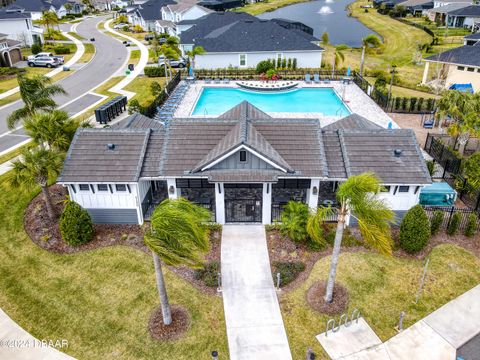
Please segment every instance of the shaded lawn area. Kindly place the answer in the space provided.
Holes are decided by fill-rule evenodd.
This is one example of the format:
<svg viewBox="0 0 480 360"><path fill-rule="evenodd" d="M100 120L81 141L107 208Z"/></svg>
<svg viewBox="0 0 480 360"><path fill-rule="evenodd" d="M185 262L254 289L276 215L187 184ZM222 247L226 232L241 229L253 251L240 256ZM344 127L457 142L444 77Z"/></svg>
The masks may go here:
<svg viewBox="0 0 480 360"><path fill-rule="evenodd" d="M166 82L166 78L162 77L157 78L143 77L136 77L130 84L125 87L125 90L131 91L137 93L132 99L138 100L141 106L147 106L151 104L156 97L151 93L151 83L157 82L164 88Z"/></svg>
<svg viewBox="0 0 480 360"><path fill-rule="evenodd" d="M406 258L386 257L378 254L362 252L341 254L337 275L337 280L349 290L349 314L357 307L366 320L383 342L396 334L395 326L397 325L401 311L405 311L404 327L406 328L443 305L476 285L480 282L480 260L471 253L454 245L439 245L433 249L430 255L430 262L423 293L418 304L414 304L416 294L425 262ZM330 261L330 257L326 257L316 263L307 281L294 291L283 296L281 300L282 314L294 359L303 359L307 348L311 347L323 360L328 358L315 336L325 331L326 323L330 317L313 311L307 304L305 298L306 292L315 281L327 279Z"/></svg>
<svg viewBox="0 0 480 360"><path fill-rule="evenodd" d="M191 319L190 329L184 337L176 341L162 343L151 339L147 327L150 314L159 303L152 260L150 256L128 247L113 247L72 255L60 255L47 252L34 245L24 232L22 224L24 209L32 197L38 193L38 189L28 193L22 193L15 189L7 189L3 175L0 179L0 216L2 220L0 231L0 307L26 330L39 339L67 339L69 346L65 352L80 359L151 359L155 358L190 359L210 359L210 351L217 348L223 356L228 355L221 298L204 295L168 270L165 275L171 303L181 305L188 309Z"/></svg>

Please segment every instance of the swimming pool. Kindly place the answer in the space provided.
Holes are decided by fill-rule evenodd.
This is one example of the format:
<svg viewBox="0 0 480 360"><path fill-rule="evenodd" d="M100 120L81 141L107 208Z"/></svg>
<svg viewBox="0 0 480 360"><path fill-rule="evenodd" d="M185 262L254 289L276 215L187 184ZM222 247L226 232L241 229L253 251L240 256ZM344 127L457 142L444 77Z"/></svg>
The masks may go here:
<svg viewBox="0 0 480 360"><path fill-rule="evenodd" d="M315 113L321 113L326 116L345 116L351 113L332 88L305 88L271 93L251 91L237 88L226 88L204 87L194 108L192 115L219 115L227 111L236 105L245 100L265 112Z"/></svg>

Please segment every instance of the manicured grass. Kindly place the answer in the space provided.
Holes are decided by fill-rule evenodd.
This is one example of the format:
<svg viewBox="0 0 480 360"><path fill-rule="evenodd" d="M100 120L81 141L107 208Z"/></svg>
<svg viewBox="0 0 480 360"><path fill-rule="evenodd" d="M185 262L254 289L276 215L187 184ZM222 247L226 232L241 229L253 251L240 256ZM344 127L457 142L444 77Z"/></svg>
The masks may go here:
<svg viewBox="0 0 480 360"><path fill-rule="evenodd" d="M404 87L393 85L392 88L392 92L393 96L398 97L412 97L433 98L439 98L439 96L437 95ZM370 85L375 83L375 78L371 77L365 77L365 79L369 81ZM389 87L389 85L387 85L387 90Z"/></svg>
<svg viewBox="0 0 480 360"><path fill-rule="evenodd" d="M418 304L414 304L416 294L425 262L419 260L385 257L379 254L362 252L341 254L336 280L348 289L350 300L348 309L350 314L356 307L383 342L396 334L395 327L402 311L406 312L403 326L408 327L444 304L480 283L480 260L469 252L454 245L439 245L433 249L430 255L430 262L423 293ZM302 359L305 355L306 349L310 347L323 359L328 359L315 336L325 331L326 322L332 317L322 315L312 310L307 304L305 298L306 292L315 281L327 279L330 262L330 256L317 262L306 282L293 292L284 296L281 300L281 307L288 337L294 359Z"/></svg>
<svg viewBox="0 0 480 360"><path fill-rule="evenodd" d="M71 255L52 254L34 245L24 232L22 223L24 210L31 198L38 193L38 189L23 192L6 187L1 176L0 181L0 272L0 307L22 327L38 339L67 339L69 347L63 351L79 359L211 359L209 351L217 349L224 359L228 357L227 344L221 297L204 295L167 269L165 273L171 304L178 304L188 309L191 319L190 329L180 340L160 342L151 339L147 327L150 314L159 304L158 294L155 287L155 277L151 256L128 247L112 247Z"/></svg>
<svg viewBox="0 0 480 360"><path fill-rule="evenodd" d="M83 41L81 40L85 40L86 39L77 33L75 32L68 32L68 34L76 38L77 39Z"/></svg>
<svg viewBox="0 0 480 360"><path fill-rule="evenodd" d="M137 94L131 99L137 99L141 106L148 106L156 98L152 94L150 89L151 83L158 82L163 87L165 86L166 80L164 77L160 78L136 77L130 84L125 87L125 90L131 91Z"/></svg>
<svg viewBox="0 0 480 360"><path fill-rule="evenodd" d="M89 43L85 44L84 45L85 49L84 53L80 59L79 58L79 63L85 63L90 61L93 57L95 53L95 47L93 44Z"/></svg>
<svg viewBox="0 0 480 360"><path fill-rule="evenodd" d="M131 50L130 52L129 63L136 65L139 61L141 56L141 51L138 49L134 50Z"/></svg>
<svg viewBox="0 0 480 360"><path fill-rule="evenodd" d="M2 164L20 155L25 148L29 146L28 142L27 144L23 145L20 147L5 154L0 156L0 164Z"/></svg>
<svg viewBox="0 0 480 360"><path fill-rule="evenodd" d="M243 7L236 9L236 11L246 12L252 15L257 15L266 12L270 12L282 7L290 5L307 1L308 0L270 0L268 1L260 2L248 4Z"/></svg>

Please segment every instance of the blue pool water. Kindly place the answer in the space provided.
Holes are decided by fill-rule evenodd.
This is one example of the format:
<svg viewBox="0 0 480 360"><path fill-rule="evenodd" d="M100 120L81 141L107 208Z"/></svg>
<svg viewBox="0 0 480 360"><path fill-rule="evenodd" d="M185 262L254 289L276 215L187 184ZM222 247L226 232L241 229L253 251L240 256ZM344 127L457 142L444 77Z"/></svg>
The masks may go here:
<svg viewBox="0 0 480 360"><path fill-rule="evenodd" d="M203 88L192 115L217 115L222 114L241 102L245 100L265 112L279 112L304 113L308 112L321 113L327 116L347 116L350 112L332 88L304 88L286 91L280 91L272 93L268 92L258 92L234 88L208 88Z"/></svg>
<svg viewBox="0 0 480 360"><path fill-rule="evenodd" d="M457 194L455 190L446 182L438 182L424 187L420 193L420 204L424 205L443 206L450 206L454 204Z"/></svg>

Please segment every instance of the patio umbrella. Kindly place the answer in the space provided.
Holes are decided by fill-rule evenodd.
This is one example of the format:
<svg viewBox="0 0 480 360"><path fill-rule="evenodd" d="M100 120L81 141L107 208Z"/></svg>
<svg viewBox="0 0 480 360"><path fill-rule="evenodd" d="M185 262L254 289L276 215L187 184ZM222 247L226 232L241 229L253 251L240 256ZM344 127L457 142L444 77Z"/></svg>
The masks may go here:
<svg viewBox="0 0 480 360"><path fill-rule="evenodd" d="M189 75L190 77L194 77L194 74L193 69L190 65L189 70Z"/></svg>
<svg viewBox="0 0 480 360"><path fill-rule="evenodd" d="M393 127L393 126L392 122L389 122L388 125L388 129L392 129Z"/></svg>
<svg viewBox="0 0 480 360"><path fill-rule="evenodd" d="M347 76L349 77L351 73L351 70L350 65L347 70Z"/></svg>

